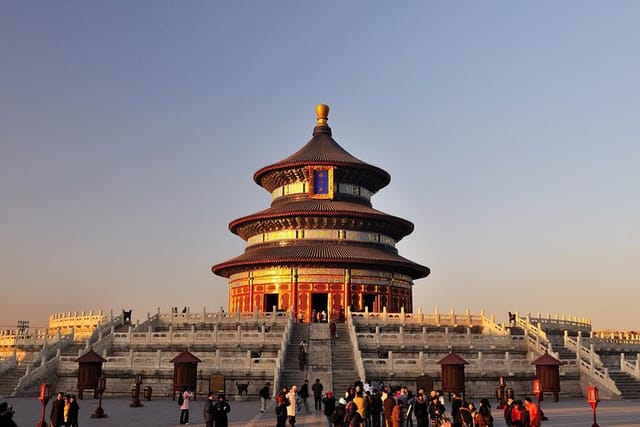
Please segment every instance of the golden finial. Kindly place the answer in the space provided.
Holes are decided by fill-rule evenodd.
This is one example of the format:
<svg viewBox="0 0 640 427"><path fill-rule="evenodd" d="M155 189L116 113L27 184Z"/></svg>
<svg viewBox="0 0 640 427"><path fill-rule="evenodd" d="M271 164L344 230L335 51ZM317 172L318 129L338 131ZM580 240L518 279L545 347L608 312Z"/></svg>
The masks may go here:
<svg viewBox="0 0 640 427"><path fill-rule="evenodd" d="M317 122L317 126L326 126L328 121L329 107L328 105L324 104L318 104L316 107Z"/></svg>

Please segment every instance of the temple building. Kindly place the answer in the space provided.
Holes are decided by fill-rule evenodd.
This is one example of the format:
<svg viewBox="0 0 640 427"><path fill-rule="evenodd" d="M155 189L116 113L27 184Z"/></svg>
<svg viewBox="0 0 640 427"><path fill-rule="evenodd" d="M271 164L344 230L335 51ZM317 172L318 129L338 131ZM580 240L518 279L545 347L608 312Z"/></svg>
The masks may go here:
<svg viewBox="0 0 640 427"><path fill-rule="evenodd" d="M230 312L277 311L293 310L299 320L310 321L313 312L326 313L328 319L337 319L348 307L351 311L390 312L413 312L412 287L415 280L429 276L429 268L411 261L399 255L395 245L414 230L413 223L372 208L372 196L390 183L390 176L386 171L362 161L350 154L334 140L327 122L329 107L321 104L316 107L317 121L311 140L299 150L285 159L262 168L254 174L254 181L272 195L272 203L268 209L234 220L229 225L230 231L248 242L243 254L212 267L213 273L229 279L229 308Z"/></svg>

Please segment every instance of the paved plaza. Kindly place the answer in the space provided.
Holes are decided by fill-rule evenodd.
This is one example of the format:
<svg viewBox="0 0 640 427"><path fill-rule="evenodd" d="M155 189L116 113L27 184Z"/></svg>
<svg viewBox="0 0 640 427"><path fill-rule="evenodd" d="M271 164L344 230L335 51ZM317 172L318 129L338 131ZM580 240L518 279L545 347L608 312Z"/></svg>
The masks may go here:
<svg viewBox="0 0 640 427"><path fill-rule="evenodd" d="M176 402L165 398L154 399L150 401L143 401L144 407L136 408L129 407L130 400L122 398L105 398L102 406L109 418L99 419L89 418L98 406L98 401L92 399L80 401L80 418L79 425L82 427L177 426L180 412ZM591 409L584 399L566 399L557 403L544 401L541 406L550 420L543 422L543 426L579 427L590 427L593 421ZM640 426L640 401L602 401L598 407L597 418L599 426ZM232 401L230 403L232 409L229 415L230 426L274 427L276 423L272 402L264 414L259 412L259 400L245 401ZM35 398L10 398L2 400L11 404L16 412L14 419L19 427L33 427L37 425L41 412L41 403ZM297 427L326 427L326 418L320 413L301 414L297 418ZM200 399L192 403L190 426L204 427L202 412L204 401ZM494 408L495 427L505 426L500 411ZM51 405L50 401L46 409L46 419L47 423Z"/></svg>

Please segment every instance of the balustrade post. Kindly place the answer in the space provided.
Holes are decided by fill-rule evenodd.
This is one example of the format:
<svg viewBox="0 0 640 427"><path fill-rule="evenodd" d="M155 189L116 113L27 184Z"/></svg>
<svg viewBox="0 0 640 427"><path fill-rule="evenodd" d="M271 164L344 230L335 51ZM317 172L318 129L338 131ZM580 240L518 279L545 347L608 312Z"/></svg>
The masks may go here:
<svg viewBox="0 0 640 427"><path fill-rule="evenodd" d="M399 331L400 338L400 342L401 348L404 348L404 326L400 326Z"/></svg>
<svg viewBox="0 0 640 427"><path fill-rule="evenodd" d="M449 326L445 327L444 336L445 334L445 342L448 344L446 345L450 345L450 339L449 330Z"/></svg>
<svg viewBox="0 0 640 427"><path fill-rule="evenodd" d="M245 358L246 364L247 374L251 369L251 350L248 350L247 349Z"/></svg>
<svg viewBox="0 0 640 427"><path fill-rule="evenodd" d="M472 322L471 317L470 310L467 308L465 312L467 323L467 325L472 326Z"/></svg>
<svg viewBox="0 0 640 427"><path fill-rule="evenodd" d="M388 363L387 370L393 373L394 372L394 368L393 351L389 350L388 355Z"/></svg>
<svg viewBox="0 0 640 427"><path fill-rule="evenodd" d="M457 326L456 317L455 311L453 307L450 310L450 319L451 323L453 326Z"/></svg>
<svg viewBox="0 0 640 427"><path fill-rule="evenodd" d="M484 372L484 362L483 355L482 351L479 351L478 354L478 366L480 370L480 372Z"/></svg>
<svg viewBox="0 0 640 427"><path fill-rule="evenodd" d="M621 371L623 372L625 371L624 366L625 368L625 355L623 351L620 355L620 363Z"/></svg>
<svg viewBox="0 0 640 427"><path fill-rule="evenodd" d="M439 326L441 322L440 321L440 316L438 311L438 307L435 307L434 312L434 318L436 325L438 325Z"/></svg>
<svg viewBox="0 0 640 427"><path fill-rule="evenodd" d="M375 341L377 346L381 345L380 344L380 328L381 327L377 326L375 328Z"/></svg>
<svg viewBox="0 0 640 427"><path fill-rule="evenodd" d="M163 350L159 349L157 351L157 369L160 369L161 367L161 355L162 351Z"/></svg>
<svg viewBox="0 0 640 427"><path fill-rule="evenodd" d="M127 366L131 369L133 369L133 365L134 353L133 349L130 349L129 352L129 366Z"/></svg>
<svg viewBox="0 0 640 427"><path fill-rule="evenodd" d="M405 316L406 315L405 312L404 306L402 306L400 311L401 325L403 325L404 326L406 321Z"/></svg>

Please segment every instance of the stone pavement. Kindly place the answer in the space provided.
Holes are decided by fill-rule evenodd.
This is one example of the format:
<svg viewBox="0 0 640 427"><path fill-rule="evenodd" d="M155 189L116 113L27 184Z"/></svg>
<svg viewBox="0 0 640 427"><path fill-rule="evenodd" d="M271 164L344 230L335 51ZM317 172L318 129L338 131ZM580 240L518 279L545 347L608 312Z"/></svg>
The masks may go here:
<svg viewBox="0 0 640 427"><path fill-rule="evenodd" d="M122 398L104 398L102 406L109 418L97 419L89 417L98 406L98 401L91 399L79 401L80 409L79 426L84 427L116 427L143 426L164 427L179 426L179 409L177 403L167 398L160 398L149 401L143 401L144 407L136 408L129 407L130 400ZM550 420L543 422L544 427L554 426L565 427L587 427L592 425L593 419L591 409L584 399L566 399L557 403L542 401L542 408ZM630 401L604 401L599 404L597 412L597 421L600 427L610 426L621 427L640 427L640 401ZM275 427L275 419L273 402L264 414L259 413L259 401L232 401L229 417L231 427L249 426L254 427ZM41 405L39 401L35 398L13 398L1 399L11 404L16 412L14 419L19 427L34 427L40 421ZM320 413L313 413L298 415L296 427L326 427L326 418ZM192 403L190 414L190 426L204 427L202 412L204 401L200 399ZM495 427L505 426L500 411L494 408ZM45 420L47 424L51 403L47 404Z"/></svg>

